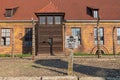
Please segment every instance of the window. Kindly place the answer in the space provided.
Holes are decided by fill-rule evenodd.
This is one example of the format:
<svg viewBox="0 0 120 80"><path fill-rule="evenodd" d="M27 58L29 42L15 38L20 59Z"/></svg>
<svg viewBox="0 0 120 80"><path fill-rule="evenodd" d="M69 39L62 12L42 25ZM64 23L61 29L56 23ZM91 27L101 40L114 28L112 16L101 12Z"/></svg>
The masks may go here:
<svg viewBox="0 0 120 80"><path fill-rule="evenodd" d="M98 10L94 9L96 10L93 10L93 16L94 18L98 18Z"/></svg>
<svg viewBox="0 0 120 80"><path fill-rule="evenodd" d="M19 7L15 7L13 8L9 8L5 9L6 11L4 15L6 17L12 17L16 12Z"/></svg>
<svg viewBox="0 0 120 80"><path fill-rule="evenodd" d="M55 24L61 24L61 17L59 16L55 16Z"/></svg>
<svg viewBox="0 0 120 80"><path fill-rule="evenodd" d="M46 17L42 16L38 17L40 18L40 24L45 24L46 22Z"/></svg>
<svg viewBox="0 0 120 80"><path fill-rule="evenodd" d="M103 46L104 42L104 32L103 28L99 28L100 34L100 42ZM94 28L94 37L95 43L97 46L98 39L97 28Z"/></svg>
<svg viewBox="0 0 120 80"><path fill-rule="evenodd" d="M120 44L120 28L117 28L117 43Z"/></svg>
<svg viewBox="0 0 120 80"><path fill-rule="evenodd" d="M6 9L5 17L12 17L13 13L13 9Z"/></svg>
<svg viewBox="0 0 120 80"><path fill-rule="evenodd" d="M42 24L49 24L47 25L52 24L61 24L61 18L63 17L59 16L40 16L39 19L39 23Z"/></svg>
<svg viewBox="0 0 120 80"><path fill-rule="evenodd" d="M2 34L1 35L1 45L6 46L10 45L10 29L1 29Z"/></svg>
<svg viewBox="0 0 120 80"><path fill-rule="evenodd" d="M25 31L25 47L31 47L32 45L32 28L26 28Z"/></svg>
<svg viewBox="0 0 120 80"><path fill-rule="evenodd" d="M51 16L47 16L47 24L53 24L53 17Z"/></svg>
<svg viewBox="0 0 120 80"><path fill-rule="evenodd" d="M81 44L81 32L80 28L72 28L72 36L77 37L78 37L78 41L79 43L77 44Z"/></svg>

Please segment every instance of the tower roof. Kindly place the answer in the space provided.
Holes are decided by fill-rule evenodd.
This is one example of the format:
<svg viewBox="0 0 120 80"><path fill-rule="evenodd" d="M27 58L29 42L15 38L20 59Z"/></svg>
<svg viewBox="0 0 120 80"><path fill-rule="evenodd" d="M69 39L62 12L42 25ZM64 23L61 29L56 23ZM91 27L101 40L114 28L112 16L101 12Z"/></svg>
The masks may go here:
<svg viewBox="0 0 120 80"><path fill-rule="evenodd" d="M54 13L58 12L56 13L61 12L57 7L58 6L56 6L50 1L51 2L44 7L38 11L36 12L39 13L53 13L54 11Z"/></svg>

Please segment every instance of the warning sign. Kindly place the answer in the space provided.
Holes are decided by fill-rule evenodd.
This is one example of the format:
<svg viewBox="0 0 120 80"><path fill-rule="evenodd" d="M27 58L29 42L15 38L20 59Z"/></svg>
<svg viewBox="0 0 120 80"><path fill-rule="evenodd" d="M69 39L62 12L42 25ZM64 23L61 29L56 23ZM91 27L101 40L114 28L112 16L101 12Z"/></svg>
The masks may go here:
<svg viewBox="0 0 120 80"><path fill-rule="evenodd" d="M66 36L66 42L65 40L66 45L65 43L67 49L68 48L73 49L74 48L78 48L78 42L79 44L78 39L77 35L76 37L72 36L71 36Z"/></svg>

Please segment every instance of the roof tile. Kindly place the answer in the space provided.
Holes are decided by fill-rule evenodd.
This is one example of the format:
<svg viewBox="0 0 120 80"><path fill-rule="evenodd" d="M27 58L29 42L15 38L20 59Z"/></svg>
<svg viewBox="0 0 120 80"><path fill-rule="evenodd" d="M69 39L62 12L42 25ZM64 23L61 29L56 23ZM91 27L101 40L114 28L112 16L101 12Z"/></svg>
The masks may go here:
<svg viewBox="0 0 120 80"><path fill-rule="evenodd" d="M120 20L120 9L119 4L120 6L120 0L50 0L52 1L50 4L49 0L28 0L30 1L26 0L0 0L0 19L3 20L29 20L33 17L34 19L38 19L37 18L34 13L36 13L36 11L41 12L65 12L65 19L70 20L93 20L93 18L91 16L87 15L87 13L86 8L89 7L99 8L99 13L101 17L102 20ZM13 6L11 7L18 6L19 6L19 8L16 12L14 16L10 18L6 18L4 15L5 11L5 9L10 7Z"/></svg>
<svg viewBox="0 0 120 80"><path fill-rule="evenodd" d="M43 13L56 12L60 12L60 10L58 10L58 8L51 2L43 8L36 12L39 13Z"/></svg>

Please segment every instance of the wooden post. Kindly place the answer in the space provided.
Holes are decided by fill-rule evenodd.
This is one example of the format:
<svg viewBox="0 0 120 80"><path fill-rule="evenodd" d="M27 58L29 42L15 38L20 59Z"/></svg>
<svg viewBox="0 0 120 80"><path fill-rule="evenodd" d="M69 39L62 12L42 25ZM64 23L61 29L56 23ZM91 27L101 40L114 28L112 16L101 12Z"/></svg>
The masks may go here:
<svg viewBox="0 0 120 80"><path fill-rule="evenodd" d="M32 32L32 58L34 61L35 57L35 52L36 54L35 50L36 52L35 47L35 24L33 18L32 19L32 27L33 25Z"/></svg>
<svg viewBox="0 0 120 80"><path fill-rule="evenodd" d="M98 58L102 57L101 56L101 47L100 43L101 45L100 38L100 32L99 25L100 17L98 17L97 22L97 36L98 40L97 44L98 52Z"/></svg>
<svg viewBox="0 0 120 80"><path fill-rule="evenodd" d="M12 29L12 48L11 53L11 57L14 58L14 29Z"/></svg>
<svg viewBox="0 0 120 80"><path fill-rule="evenodd" d="M73 49L71 49L71 52L69 56L68 67L68 75L72 75L73 73Z"/></svg>

